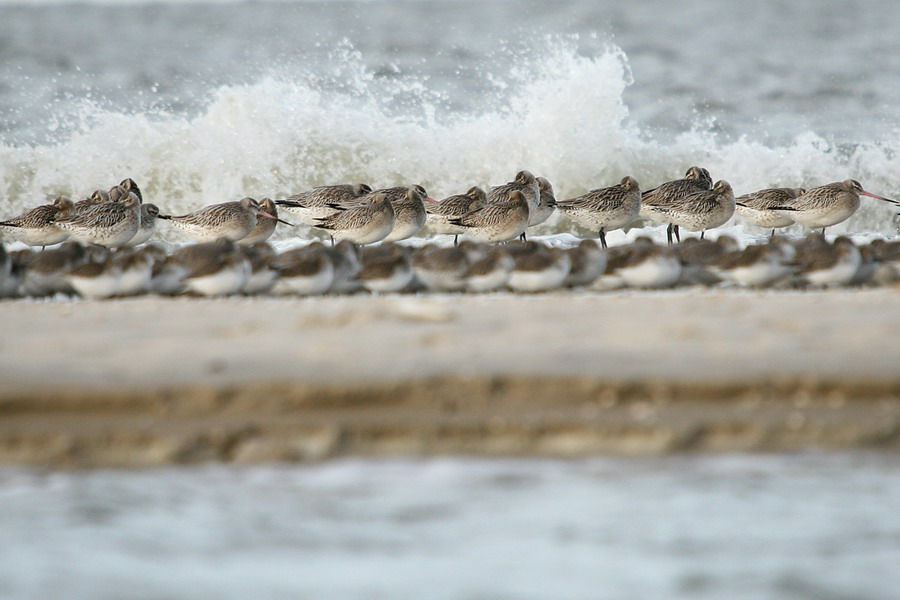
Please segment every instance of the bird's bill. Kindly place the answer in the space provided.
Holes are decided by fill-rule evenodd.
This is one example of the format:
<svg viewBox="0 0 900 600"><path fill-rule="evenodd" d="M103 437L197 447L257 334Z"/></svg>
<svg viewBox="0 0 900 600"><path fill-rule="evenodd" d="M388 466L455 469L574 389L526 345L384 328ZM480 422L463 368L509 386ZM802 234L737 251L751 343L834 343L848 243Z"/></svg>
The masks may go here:
<svg viewBox="0 0 900 600"><path fill-rule="evenodd" d="M864 190L860 192L862 196L863 195L884 201L900 206L900 202L868 192Z"/></svg>

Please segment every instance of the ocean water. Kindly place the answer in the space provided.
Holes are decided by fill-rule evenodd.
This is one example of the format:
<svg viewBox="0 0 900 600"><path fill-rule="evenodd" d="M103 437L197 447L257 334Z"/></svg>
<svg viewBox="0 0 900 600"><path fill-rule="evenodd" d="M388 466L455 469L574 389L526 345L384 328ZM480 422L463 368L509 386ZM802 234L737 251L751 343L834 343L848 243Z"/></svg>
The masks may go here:
<svg viewBox="0 0 900 600"><path fill-rule="evenodd" d="M539 599L834 599L877 600L900 597L900 459L895 455L860 453L574 460L570 461L451 458L420 460L343 460L321 464L259 467L205 466L136 471L48 472L5 468L0 471L0 596L9 600L48 598L104 600L183 599L361 599L414 598L420 600Z"/></svg>
<svg viewBox="0 0 900 600"><path fill-rule="evenodd" d="M0 0L0 215L10 215L62 193L78 198L130 175L165 212L179 213L247 195L281 197L323 184L361 180L377 187L418 182L435 198L508 181L523 167L549 178L561 199L614 182L629 173L647 187L681 175L691 164L701 164L740 193L775 185L810 187L853 176L876 194L900 197L900 53L892 52L900 5L892 0L759 2L727 5L711 0L625 2L460 0L275 1L244 2ZM897 208L865 198L858 214L833 230L894 236L898 232Z"/></svg>

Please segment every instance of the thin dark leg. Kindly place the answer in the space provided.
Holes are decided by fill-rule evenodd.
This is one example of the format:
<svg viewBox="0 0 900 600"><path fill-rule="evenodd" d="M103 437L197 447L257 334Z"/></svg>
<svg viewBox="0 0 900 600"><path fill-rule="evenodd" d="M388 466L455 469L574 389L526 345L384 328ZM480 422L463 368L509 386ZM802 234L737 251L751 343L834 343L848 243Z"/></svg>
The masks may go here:
<svg viewBox="0 0 900 600"><path fill-rule="evenodd" d="M673 231L677 242L680 244L681 240L680 239L679 227L678 225L674 225L673 227Z"/></svg>
<svg viewBox="0 0 900 600"><path fill-rule="evenodd" d="M701 233L700 239L702 240L704 239L705 231L704 229Z"/></svg>
<svg viewBox="0 0 900 600"><path fill-rule="evenodd" d="M774 238L775 232L776 231L775 228L773 228L770 236L770 240Z"/></svg>
<svg viewBox="0 0 900 600"><path fill-rule="evenodd" d="M524 242L527 241L525 232L523 232L520 237L520 240Z"/></svg>
<svg viewBox="0 0 900 600"><path fill-rule="evenodd" d="M670 223L667 228L667 239L668 245L672 245L673 241L673 225Z"/></svg>
<svg viewBox="0 0 900 600"><path fill-rule="evenodd" d="M457 233L454 237L454 247L458 246L458 235Z"/></svg>
<svg viewBox="0 0 900 600"><path fill-rule="evenodd" d="M335 243L335 239L334 241L333 235L330 235L331 246L334 247Z"/></svg>
<svg viewBox="0 0 900 600"><path fill-rule="evenodd" d="M827 229L823 227L822 232L821 231L823 238L825 234L825 229Z"/></svg>
<svg viewBox="0 0 900 600"><path fill-rule="evenodd" d="M599 234L599 235L601 242L602 248L605 249L608 247L607 244L605 237L605 233L603 229L600 229Z"/></svg>

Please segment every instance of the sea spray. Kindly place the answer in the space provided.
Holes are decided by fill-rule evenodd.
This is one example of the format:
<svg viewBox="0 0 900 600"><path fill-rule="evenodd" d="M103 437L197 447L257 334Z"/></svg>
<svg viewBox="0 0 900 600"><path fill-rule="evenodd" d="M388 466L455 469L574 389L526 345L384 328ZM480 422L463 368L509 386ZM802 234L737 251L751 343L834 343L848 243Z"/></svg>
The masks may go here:
<svg viewBox="0 0 900 600"><path fill-rule="evenodd" d="M252 84L221 86L210 91L207 106L194 116L154 109L126 112L113 110L105 103L85 96L69 114L58 115L60 137L53 144L0 146L0 206L5 217L62 194L80 198L129 176L137 180L162 211L176 214L245 196L279 198L323 184L363 181L375 187L421 183L436 199L463 191L472 185L491 186L509 181L523 167L551 180L560 199L613 183L630 173L646 188L681 175L692 163L707 167L715 179L727 179L739 194L774 185L811 187L853 176L870 190L889 196L900 196L900 158L891 142L842 147L811 132L800 135L787 144L773 145L744 137L729 141L700 126L664 143L631 119L622 96L633 78L624 51L612 45L592 57L580 54L577 36L541 38L514 59L515 68L486 73L484 99L465 112L449 110L445 97L429 88L427 76L380 76L366 66L362 55L347 42L334 49L325 65L280 67L261 74ZM858 214L835 230L896 234L893 208L866 200ZM567 225L554 219L556 229Z"/></svg>

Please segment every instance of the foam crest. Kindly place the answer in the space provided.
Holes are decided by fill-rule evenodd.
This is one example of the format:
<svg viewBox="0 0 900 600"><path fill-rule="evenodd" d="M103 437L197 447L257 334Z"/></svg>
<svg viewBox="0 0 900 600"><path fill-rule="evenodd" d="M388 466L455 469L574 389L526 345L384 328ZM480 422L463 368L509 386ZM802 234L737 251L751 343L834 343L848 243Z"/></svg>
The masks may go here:
<svg viewBox="0 0 900 600"><path fill-rule="evenodd" d="M510 180L523 167L552 180L559 199L613 183L630 173L646 188L680 175L693 163L707 167L716 179L728 179L738 194L773 185L809 187L854 176L875 193L897 197L900 160L896 146L884 143L843 148L810 132L788 144L771 146L753 139L722 140L700 127L664 144L631 120L622 95L632 80L626 55L613 45L597 56L580 55L577 38L546 39L517 59L515 69L484 75L494 83L493 98L485 98L479 110L465 113L447 111L440 94L430 91L427 79L378 77L366 67L363 58L348 44L334 50L329 64L292 73L270 72L249 85L225 86L212 91L206 109L196 116L160 112L120 113L84 100L73 114L60 116L68 136L54 144L35 146L0 145L0 191L3 195L3 215L13 214L60 194L81 197L100 187L107 188L125 177L133 177L164 212L183 213L208 204L250 196L279 198L319 185L343 182L366 182L374 187L420 183L436 198L462 192L472 185L491 186ZM896 234L895 208L866 200L862 211L845 225L848 230Z"/></svg>

